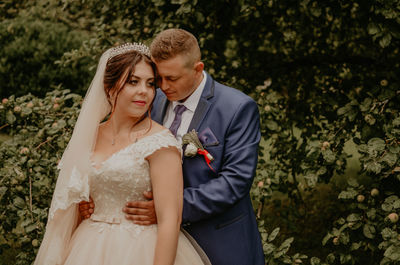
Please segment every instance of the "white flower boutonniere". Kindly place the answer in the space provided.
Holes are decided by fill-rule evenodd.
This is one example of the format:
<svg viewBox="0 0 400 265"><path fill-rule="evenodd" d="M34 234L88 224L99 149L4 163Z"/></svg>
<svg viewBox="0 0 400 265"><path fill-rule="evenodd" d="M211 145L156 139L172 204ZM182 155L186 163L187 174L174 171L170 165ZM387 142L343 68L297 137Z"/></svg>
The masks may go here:
<svg viewBox="0 0 400 265"><path fill-rule="evenodd" d="M188 143L190 144L187 144L184 154L185 156L190 157L194 157L197 153L198 148L192 143Z"/></svg>
<svg viewBox="0 0 400 265"><path fill-rule="evenodd" d="M203 155L205 159L208 166L214 171L210 164L214 159L212 155L203 147L198 137L197 133L193 128L193 130L185 134L182 138L182 144L187 146L185 150L184 155L188 157L193 157L197 154Z"/></svg>

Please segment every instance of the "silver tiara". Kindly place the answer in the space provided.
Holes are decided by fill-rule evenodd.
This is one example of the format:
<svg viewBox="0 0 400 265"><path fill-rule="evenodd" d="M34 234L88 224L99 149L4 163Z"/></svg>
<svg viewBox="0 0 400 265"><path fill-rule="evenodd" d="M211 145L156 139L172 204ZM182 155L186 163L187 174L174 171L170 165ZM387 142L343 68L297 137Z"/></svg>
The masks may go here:
<svg viewBox="0 0 400 265"><path fill-rule="evenodd" d="M149 47L141 43L137 43L135 42L133 43L126 43L124 44L110 49L110 55L108 59L109 60L115 56L126 53L126 52L135 51L141 53L150 57L150 51Z"/></svg>

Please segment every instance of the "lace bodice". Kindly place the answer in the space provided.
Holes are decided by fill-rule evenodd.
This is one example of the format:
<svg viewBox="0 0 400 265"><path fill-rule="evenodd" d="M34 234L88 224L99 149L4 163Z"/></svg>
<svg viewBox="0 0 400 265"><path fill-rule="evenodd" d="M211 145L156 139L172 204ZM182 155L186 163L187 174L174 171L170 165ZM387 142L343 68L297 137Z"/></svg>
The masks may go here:
<svg viewBox="0 0 400 265"><path fill-rule="evenodd" d="M98 165L92 164L92 170L89 175L90 194L95 204L94 212L91 216L90 220L111 224L133 223L130 221L126 220L124 212L122 210L126 202L130 201L143 200L143 192L151 190L151 182L149 172L149 165L146 158L160 148L171 146L177 147L181 152L181 147L169 130L163 130L141 139L116 152L107 159Z"/></svg>

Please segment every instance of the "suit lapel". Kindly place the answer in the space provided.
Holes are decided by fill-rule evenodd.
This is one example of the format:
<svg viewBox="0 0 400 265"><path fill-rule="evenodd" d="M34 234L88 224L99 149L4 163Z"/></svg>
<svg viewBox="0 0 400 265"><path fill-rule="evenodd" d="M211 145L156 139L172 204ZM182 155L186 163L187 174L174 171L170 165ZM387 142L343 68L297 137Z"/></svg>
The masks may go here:
<svg viewBox="0 0 400 265"><path fill-rule="evenodd" d="M166 96L160 91L159 92L158 91L160 99L161 98L159 102L159 106L156 109L155 115L154 115L153 119L160 124L163 124L163 120L168 106L169 102Z"/></svg>
<svg viewBox="0 0 400 265"><path fill-rule="evenodd" d="M205 116L212 104L209 100L214 94L215 83L211 76L206 73L207 77L207 80L202 94L198 104L191 122L189 126L188 131L190 131L193 129L198 130L199 127Z"/></svg>

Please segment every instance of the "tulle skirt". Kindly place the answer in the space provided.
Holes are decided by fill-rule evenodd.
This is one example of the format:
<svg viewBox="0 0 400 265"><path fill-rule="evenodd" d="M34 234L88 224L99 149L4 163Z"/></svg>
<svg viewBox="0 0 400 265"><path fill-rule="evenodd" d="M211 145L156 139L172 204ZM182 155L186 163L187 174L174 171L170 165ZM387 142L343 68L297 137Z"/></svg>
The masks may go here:
<svg viewBox="0 0 400 265"><path fill-rule="evenodd" d="M157 237L157 225L147 226L139 226L132 223L124 224L112 224L101 222L96 222L89 219L82 222L75 231L73 235L67 250L68 254L63 265L153 265L154 255ZM205 255L196 243L192 243L191 241L184 233L180 232L175 265L198 265L209 264Z"/></svg>

